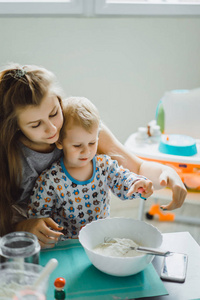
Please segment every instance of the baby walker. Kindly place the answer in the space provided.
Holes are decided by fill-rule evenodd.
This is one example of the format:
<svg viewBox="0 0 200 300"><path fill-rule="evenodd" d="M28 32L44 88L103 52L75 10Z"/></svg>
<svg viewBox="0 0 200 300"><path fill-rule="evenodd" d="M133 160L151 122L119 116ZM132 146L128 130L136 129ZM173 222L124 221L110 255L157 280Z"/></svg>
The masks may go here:
<svg viewBox="0 0 200 300"><path fill-rule="evenodd" d="M136 155L144 160L158 162L171 167L176 170L182 180L188 191L198 193L200 201L200 133L199 118L197 118L200 111L200 89L196 89L191 91L173 91L166 93L159 103L156 112L156 120L151 121L147 127L140 127L137 132L132 134L125 143L125 146ZM154 215L158 216L160 221L172 221L177 220L200 224L200 219L190 218L177 217L172 213L164 212L159 208L159 204L153 204L146 216L147 218L151 219ZM140 210L140 220L142 217L144 203L141 203Z"/></svg>

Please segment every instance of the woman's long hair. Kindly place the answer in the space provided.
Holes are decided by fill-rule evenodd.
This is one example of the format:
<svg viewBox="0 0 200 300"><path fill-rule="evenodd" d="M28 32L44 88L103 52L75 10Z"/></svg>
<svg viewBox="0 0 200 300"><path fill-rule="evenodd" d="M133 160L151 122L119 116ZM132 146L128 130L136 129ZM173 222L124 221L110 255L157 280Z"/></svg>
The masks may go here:
<svg viewBox="0 0 200 300"><path fill-rule="evenodd" d="M0 236L1 236L13 230L12 225L12 205L19 199L20 193L20 184L22 176L22 167L20 163L20 155L19 138L22 133L19 129L16 111L17 108L24 108L28 105L39 105L44 97L50 92L51 92L59 97L60 93L60 89L53 74L49 71L41 67L30 65L21 66L17 64L12 64L2 71L0 73L0 168L1 166L0 175Z"/></svg>

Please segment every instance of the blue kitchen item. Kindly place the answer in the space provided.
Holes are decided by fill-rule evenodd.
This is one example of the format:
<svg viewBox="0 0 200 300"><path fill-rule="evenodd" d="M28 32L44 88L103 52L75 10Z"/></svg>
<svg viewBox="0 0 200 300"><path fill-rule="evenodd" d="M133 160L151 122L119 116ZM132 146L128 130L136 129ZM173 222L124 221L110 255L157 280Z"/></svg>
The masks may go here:
<svg viewBox="0 0 200 300"><path fill-rule="evenodd" d="M195 139L189 136L185 135L172 134L166 135L168 134L163 134L161 137L159 145L159 151L166 154L184 156L192 156L196 154L197 154L197 150L196 143Z"/></svg>

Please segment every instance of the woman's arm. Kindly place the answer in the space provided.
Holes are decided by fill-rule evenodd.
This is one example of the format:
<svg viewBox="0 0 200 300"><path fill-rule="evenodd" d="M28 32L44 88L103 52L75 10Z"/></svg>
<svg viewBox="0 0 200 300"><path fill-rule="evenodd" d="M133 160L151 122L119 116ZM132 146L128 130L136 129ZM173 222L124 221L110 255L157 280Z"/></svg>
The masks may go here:
<svg viewBox="0 0 200 300"><path fill-rule="evenodd" d="M185 187L182 181L176 172L171 168L167 166L157 163L144 161L128 151L116 138L108 128L102 123L102 129L100 132L99 138L98 153L110 155L112 158L117 160L119 164L133 172L146 177L152 181L155 189L160 189L164 187L169 187L172 191L172 201L167 205L161 207L164 209L172 210L181 207L186 197L187 192Z"/></svg>
<svg viewBox="0 0 200 300"><path fill-rule="evenodd" d="M129 169L132 172L139 174L141 164L142 164L143 160L140 159L127 150L117 139L112 133L105 125L106 124L102 124L100 133L99 137L98 148L98 153L101 154L105 154L109 155L113 159L118 161L119 166L121 165L125 168Z"/></svg>

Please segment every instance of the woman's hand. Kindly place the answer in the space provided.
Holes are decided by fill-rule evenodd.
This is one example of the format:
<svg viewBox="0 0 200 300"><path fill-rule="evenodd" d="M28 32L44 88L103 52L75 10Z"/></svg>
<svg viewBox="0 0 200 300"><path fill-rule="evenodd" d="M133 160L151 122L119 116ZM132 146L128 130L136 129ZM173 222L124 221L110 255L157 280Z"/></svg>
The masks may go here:
<svg viewBox="0 0 200 300"><path fill-rule="evenodd" d="M143 161L141 165L140 164L140 169L139 174L144 176L151 180L152 180L155 191L165 187L171 188L172 192L172 201L167 205L162 205L161 208L165 210L173 210L181 207L186 197L187 193L187 191L181 179L177 173L174 169L168 166L159 163L153 162Z"/></svg>
<svg viewBox="0 0 200 300"><path fill-rule="evenodd" d="M161 208L165 210L172 210L181 207L186 197L187 193L187 191L182 181L178 175L175 171L171 169L172 170L167 170L162 172L159 179L160 181L160 185L163 187L167 187L171 188L172 192L172 201L167 205L162 205Z"/></svg>
<svg viewBox="0 0 200 300"><path fill-rule="evenodd" d="M25 231L30 232L36 235L42 248L53 248L62 234L61 232L55 232L63 229L63 227L59 227L59 225L50 218L33 218L35 219L30 219L24 220L18 223L15 229L17 231Z"/></svg>
<svg viewBox="0 0 200 300"><path fill-rule="evenodd" d="M140 179L135 181L129 190L127 194L128 198L132 194L136 192L140 193L142 197L146 199L147 198L151 196L153 192L153 185L151 181L147 179Z"/></svg>

